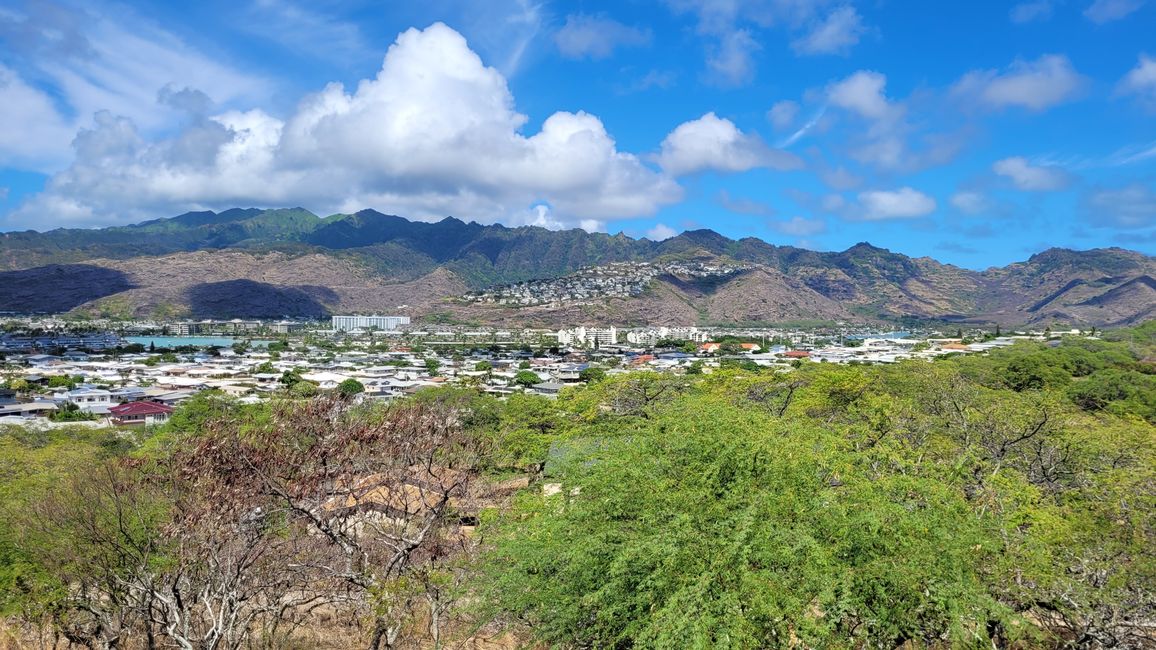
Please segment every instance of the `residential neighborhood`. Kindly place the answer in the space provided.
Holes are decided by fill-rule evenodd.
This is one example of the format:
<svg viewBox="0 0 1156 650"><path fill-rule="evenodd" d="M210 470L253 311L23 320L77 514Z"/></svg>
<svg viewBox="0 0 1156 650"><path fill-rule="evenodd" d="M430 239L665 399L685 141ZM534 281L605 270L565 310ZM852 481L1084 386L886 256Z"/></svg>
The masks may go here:
<svg viewBox="0 0 1156 650"><path fill-rule="evenodd" d="M695 262L650 263L646 262L620 262L599 266L587 267L565 277L533 280L495 287L482 291L466 294L463 299L469 302L488 303L515 306L536 306L557 303L582 303L598 299L631 297L640 295L654 277L669 275L691 278L722 277L741 272L751 267L745 265Z"/></svg>
<svg viewBox="0 0 1156 650"><path fill-rule="evenodd" d="M1027 331L1005 335L979 331L874 333L864 326L845 324L816 328L702 328L694 326L635 328L583 325L557 330L526 329L518 331L443 326L427 332L397 317L335 316L331 323L256 322L249 331L264 332L267 338L123 337L112 331L92 331L99 323L65 323L49 319L10 321L0 342L4 355L4 391L0 393L0 423L86 422L87 426L136 426L163 423L178 405L201 392L212 390L249 402L277 395L308 396L355 386L355 399L391 399L434 386L466 385L501 397L519 391L554 397L564 388L610 374L642 370L668 374L709 373L733 365L791 372L799 363L888 364L907 359L933 360L944 355L979 354L1023 340L1044 340L1065 335L1093 335L1075 330L1063 333ZM175 327L153 323L153 332L172 332ZM147 323L129 327L137 332Z"/></svg>

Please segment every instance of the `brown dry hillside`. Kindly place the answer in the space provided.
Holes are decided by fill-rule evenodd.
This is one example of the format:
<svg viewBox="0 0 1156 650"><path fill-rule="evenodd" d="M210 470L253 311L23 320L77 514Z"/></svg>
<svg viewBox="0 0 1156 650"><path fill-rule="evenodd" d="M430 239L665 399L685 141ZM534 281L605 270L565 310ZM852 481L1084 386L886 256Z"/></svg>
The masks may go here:
<svg viewBox="0 0 1156 650"><path fill-rule="evenodd" d="M5 233L0 246L0 311L103 314L121 316L255 317L320 316L336 312L399 312L418 318L434 315L489 324L543 326L596 322L626 325L778 322L796 320L889 320L905 318L1014 325L1021 324L1119 325L1140 322L1156 314L1156 264L1150 256L1117 248L1082 251L1050 249L1021 262L980 272L944 264L927 257L913 258L862 242L841 252L818 252L746 238L735 241L708 230L689 231L660 242L617 235L469 223L450 218L434 223L416 222L370 210L322 218L298 209L243 209L193 213L116 228ZM661 276L634 298L599 299L522 309L467 304L458 299L467 291L527 280L567 277L583 268L619 262L682 263L691 262L741 265L747 272L713 280Z"/></svg>
<svg viewBox="0 0 1156 650"><path fill-rule="evenodd" d="M395 282L370 272L355 262L321 254L291 255L276 252L260 254L236 251L199 251L155 257L134 258L126 260L91 260L90 265L121 273L132 288L78 305L77 311L99 311L122 306L137 316L167 313L197 317L246 317L319 316L342 311L394 311L405 305L422 314L445 297L465 292L465 285L446 269L438 269L411 282Z"/></svg>

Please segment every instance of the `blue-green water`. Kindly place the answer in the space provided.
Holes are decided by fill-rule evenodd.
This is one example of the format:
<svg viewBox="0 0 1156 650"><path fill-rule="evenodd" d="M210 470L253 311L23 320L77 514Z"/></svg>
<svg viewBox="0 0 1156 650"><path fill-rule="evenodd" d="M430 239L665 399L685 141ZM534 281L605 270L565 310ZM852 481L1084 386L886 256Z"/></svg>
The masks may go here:
<svg viewBox="0 0 1156 650"><path fill-rule="evenodd" d="M910 332L904 331L894 331L892 332L878 333L859 335L849 335L845 337L845 339L852 340L860 340L870 338L897 339L910 337Z"/></svg>
<svg viewBox="0 0 1156 650"><path fill-rule="evenodd" d="M155 336L151 337L124 337L128 343L138 343L148 347L153 344L157 348L175 348L184 346L205 347L229 347L240 340L245 340L229 337L189 336L182 337L166 336ZM249 344L253 347L266 347L271 341L265 340L251 340Z"/></svg>

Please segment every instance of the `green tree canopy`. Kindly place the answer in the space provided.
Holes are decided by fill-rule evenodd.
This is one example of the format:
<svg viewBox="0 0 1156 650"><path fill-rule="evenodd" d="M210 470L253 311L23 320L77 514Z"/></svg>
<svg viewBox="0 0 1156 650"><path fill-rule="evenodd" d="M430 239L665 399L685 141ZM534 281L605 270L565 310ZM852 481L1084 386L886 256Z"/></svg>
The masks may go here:
<svg viewBox="0 0 1156 650"><path fill-rule="evenodd" d="M365 392L365 387L361 382L353 378L349 378L341 382L336 389L339 394L347 398Z"/></svg>
<svg viewBox="0 0 1156 650"><path fill-rule="evenodd" d="M579 379L584 382L589 383L595 383L601 381L606 378L607 374L605 370L596 366L592 366L584 369L579 372Z"/></svg>
<svg viewBox="0 0 1156 650"><path fill-rule="evenodd" d="M301 380L289 386L289 392L293 397L302 398L309 398L318 395L318 387L315 383L305 380Z"/></svg>

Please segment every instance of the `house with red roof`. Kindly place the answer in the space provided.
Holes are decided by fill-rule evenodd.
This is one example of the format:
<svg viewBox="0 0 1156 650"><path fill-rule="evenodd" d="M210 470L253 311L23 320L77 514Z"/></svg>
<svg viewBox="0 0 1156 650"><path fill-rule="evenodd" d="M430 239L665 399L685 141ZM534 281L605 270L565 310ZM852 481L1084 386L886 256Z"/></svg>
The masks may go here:
<svg viewBox="0 0 1156 650"><path fill-rule="evenodd" d="M109 408L108 413L113 424L119 426L130 426L156 424L167 421L175 409L167 405L151 402L138 401L121 404Z"/></svg>

